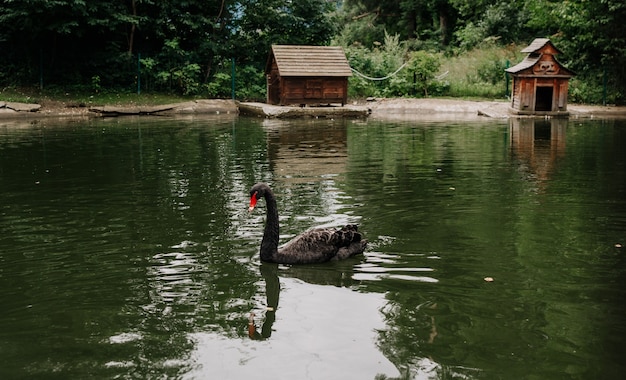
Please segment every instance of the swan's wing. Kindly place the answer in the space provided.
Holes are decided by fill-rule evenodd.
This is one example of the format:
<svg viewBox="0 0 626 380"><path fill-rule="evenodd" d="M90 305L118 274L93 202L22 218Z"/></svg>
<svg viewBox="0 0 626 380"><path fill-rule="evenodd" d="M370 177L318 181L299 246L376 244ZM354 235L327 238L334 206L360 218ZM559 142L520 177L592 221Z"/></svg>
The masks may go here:
<svg viewBox="0 0 626 380"><path fill-rule="evenodd" d="M335 244L335 231L327 229L310 229L299 235L279 248L278 254L281 258L281 262L284 262L288 264L325 262L330 260L336 255L338 248Z"/></svg>
<svg viewBox="0 0 626 380"><path fill-rule="evenodd" d="M291 263L311 263L324 262L336 258L343 259L363 252L367 242L363 240L355 225L348 225L339 230L321 228L309 230L298 236L293 239L280 248L278 253L281 257L282 262Z"/></svg>

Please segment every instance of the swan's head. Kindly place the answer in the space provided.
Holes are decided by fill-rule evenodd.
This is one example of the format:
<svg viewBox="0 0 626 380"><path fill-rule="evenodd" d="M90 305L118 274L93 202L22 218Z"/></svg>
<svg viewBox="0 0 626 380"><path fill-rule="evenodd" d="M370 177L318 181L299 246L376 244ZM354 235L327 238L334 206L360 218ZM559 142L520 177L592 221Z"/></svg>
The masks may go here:
<svg viewBox="0 0 626 380"><path fill-rule="evenodd" d="M265 196L266 193L270 191L269 187L267 184L263 183L257 183L251 188L250 193L250 205L248 211L252 212L256 206L258 200Z"/></svg>

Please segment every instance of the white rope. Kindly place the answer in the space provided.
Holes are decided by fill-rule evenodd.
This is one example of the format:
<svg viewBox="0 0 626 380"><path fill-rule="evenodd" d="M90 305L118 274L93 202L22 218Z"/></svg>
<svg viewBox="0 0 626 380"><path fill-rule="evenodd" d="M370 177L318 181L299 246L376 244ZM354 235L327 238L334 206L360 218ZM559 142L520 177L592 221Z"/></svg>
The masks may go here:
<svg viewBox="0 0 626 380"><path fill-rule="evenodd" d="M435 77L438 80L440 80L447 76L449 74L449 70L440 75Z"/></svg>
<svg viewBox="0 0 626 380"><path fill-rule="evenodd" d="M394 76L408 64L408 62L406 62L403 64L394 72L393 73L381 78L376 78L367 76L359 72L353 68L351 68L352 71L359 76L365 79L376 81L379 81L388 79Z"/></svg>

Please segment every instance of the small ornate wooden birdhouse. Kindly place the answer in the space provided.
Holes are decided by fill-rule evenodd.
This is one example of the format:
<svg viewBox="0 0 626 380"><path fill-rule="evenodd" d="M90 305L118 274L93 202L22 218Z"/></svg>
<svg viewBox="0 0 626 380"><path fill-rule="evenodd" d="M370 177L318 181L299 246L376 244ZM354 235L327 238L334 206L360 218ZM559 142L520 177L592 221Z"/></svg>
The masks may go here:
<svg viewBox="0 0 626 380"><path fill-rule="evenodd" d="M522 115L537 115L564 116L568 115L567 108L568 83L570 78L574 76L573 72L564 67L556 60L555 55L561 53L547 38L537 38L527 47L520 52L529 53L524 60L511 68L505 70L513 76L513 83L511 103L512 112Z"/></svg>

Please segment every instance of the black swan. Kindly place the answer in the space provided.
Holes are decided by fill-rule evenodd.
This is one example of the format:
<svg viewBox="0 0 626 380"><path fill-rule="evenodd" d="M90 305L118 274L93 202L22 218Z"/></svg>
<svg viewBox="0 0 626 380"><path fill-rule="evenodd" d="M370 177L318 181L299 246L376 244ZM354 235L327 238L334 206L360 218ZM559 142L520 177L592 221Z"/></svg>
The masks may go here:
<svg viewBox="0 0 626 380"><path fill-rule="evenodd" d="M279 248L279 221L276 200L273 193L268 185L264 183L257 183L250 189L250 203L249 212L253 211L259 199L265 198L266 204L266 223L260 249L260 256L262 261L284 264L299 264L320 263L332 260L344 259L364 252L367 242L359 233L356 225L347 225L340 229L333 229L319 228L307 230Z"/></svg>

